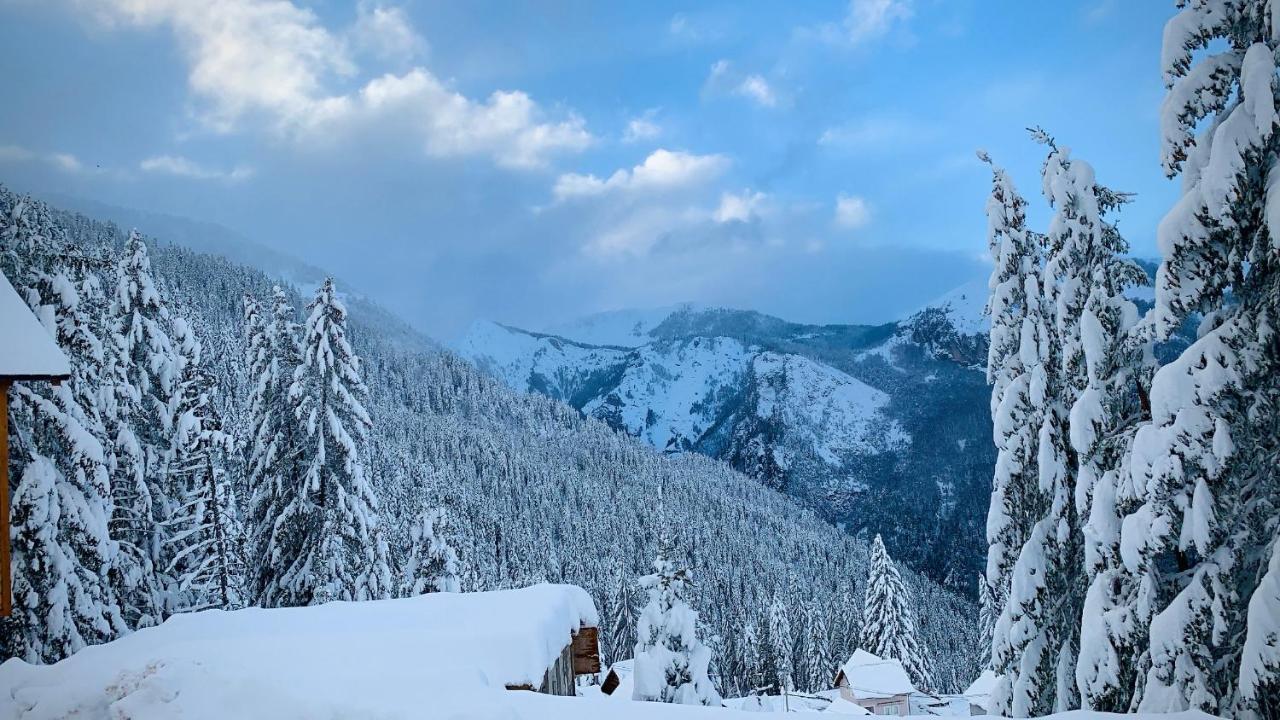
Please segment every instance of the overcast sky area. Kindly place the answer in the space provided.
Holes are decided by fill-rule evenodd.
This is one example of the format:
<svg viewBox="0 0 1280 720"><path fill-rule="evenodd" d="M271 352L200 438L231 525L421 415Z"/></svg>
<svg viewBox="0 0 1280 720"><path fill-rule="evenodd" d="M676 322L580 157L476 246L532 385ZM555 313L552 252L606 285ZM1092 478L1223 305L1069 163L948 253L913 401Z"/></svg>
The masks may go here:
<svg viewBox="0 0 1280 720"><path fill-rule="evenodd" d="M896 317L961 283L987 275L984 205L991 175L973 152L982 147L1011 171L1043 224L1038 172L1043 153L1023 128L1040 124L1096 168L1100 183L1139 194L1119 222L1138 255L1154 256L1154 229L1175 195L1158 166L1159 46L1172 1L992 2L981 0L858 0L704 3L429 0L326 2L303 0L0 0L0 67L5 68L0 128L0 181L22 191L59 194L210 222L329 270L439 339L449 340L479 317L535 328L600 310L694 302L754 309L805 322L882 322Z"/></svg>

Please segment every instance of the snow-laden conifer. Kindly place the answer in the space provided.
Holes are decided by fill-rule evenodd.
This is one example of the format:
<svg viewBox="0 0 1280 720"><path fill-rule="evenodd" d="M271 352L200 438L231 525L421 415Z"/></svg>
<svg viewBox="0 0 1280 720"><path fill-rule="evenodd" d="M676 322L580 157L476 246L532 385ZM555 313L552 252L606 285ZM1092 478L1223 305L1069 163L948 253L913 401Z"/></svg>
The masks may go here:
<svg viewBox="0 0 1280 720"><path fill-rule="evenodd" d="M921 646L909 595L896 566L889 555L878 533L872 543L871 562L865 591L861 647L875 656L899 660L917 688L925 691L934 687L926 650Z"/></svg>
<svg viewBox="0 0 1280 720"><path fill-rule="evenodd" d="M659 547L654 564L654 573L641 578L640 584L648 591L649 601L639 617L634 657L634 700L696 705L721 706L721 699L709 676L711 652L697 637L698 613L689 606L687 597L690 587L690 571L676 562L676 550L667 533L664 513L660 512Z"/></svg>
<svg viewBox="0 0 1280 720"><path fill-rule="evenodd" d="M133 231L117 264L111 311L113 324L115 409L111 431L114 442L116 470L112 485L114 500L113 532L121 544L122 558L120 595L129 621L139 626L159 622L172 611L173 578L164 571L165 524L173 509L173 489L164 471L164 459L168 450L171 429L168 405L175 388L177 357L168 333L169 313L153 275L147 247L138 231Z"/></svg>
<svg viewBox="0 0 1280 720"><path fill-rule="evenodd" d="M441 507L431 507L424 510L410 531L411 549L405 568L405 579L403 594L408 596L434 592L459 592L461 588L459 576L460 563L447 535L447 511Z"/></svg>
<svg viewBox="0 0 1280 720"><path fill-rule="evenodd" d="M285 490L284 506L274 525L293 536L288 550L297 553L287 558L286 572L279 580L286 604L318 604L334 600L360 600L384 598L392 592L387 546L379 525L377 502L365 470L367 431L372 423L362 401L368 395L360 375L359 361L346 337L347 314L330 278L325 280L310 303L301 346L302 362L295 370L289 393L299 430L302 461L300 484Z"/></svg>
<svg viewBox="0 0 1280 720"><path fill-rule="evenodd" d="M195 610L211 608L233 609L244 605L244 563L242 551L243 533L239 520L237 504L225 469L231 439L222 432L222 421L212 399L217 386L203 360L201 342L185 318L173 318L171 335L178 353L179 370L170 407L172 438L165 466L177 498L168 523L165 571L175 579L176 610Z"/></svg>
<svg viewBox="0 0 1280 720"><path fill-rule="evenodd" d="M1280 276L1277 152L1276 49L1280 34L1273 3L1206 0L1185 3L1165 27L1162 66L1168 91L1162 110L1162 158L1166 173L1183 177L1183 195L1158 226L1156 239L1164 259L1156 276L1155 303L1150 318L1156 341L1164 339L1186 321L1198 322L1197 341L1156 373L1151 385L1151 422L1137 431L1129 463L1140 506L1123 520L1120 553L1125 566L1147 588L1158 589L1158 608L1149 625L1149 663L1139 705L1143 711L1192 709L1245 715L1280 706L1274 666L1242 658L1242 638L1257 638L1248 612L1256 592L1267 592L1267 564L1277 534L1275 464L1280 452L1276 421L1280 360L1276 337Z"/></svg>

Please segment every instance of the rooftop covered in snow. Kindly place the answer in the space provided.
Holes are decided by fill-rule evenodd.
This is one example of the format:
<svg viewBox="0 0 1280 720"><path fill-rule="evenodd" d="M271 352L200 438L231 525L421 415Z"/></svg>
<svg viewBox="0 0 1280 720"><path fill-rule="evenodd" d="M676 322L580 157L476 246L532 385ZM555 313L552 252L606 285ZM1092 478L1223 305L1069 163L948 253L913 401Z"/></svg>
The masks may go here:
<svg viewBox="0 0 1280 720"><path fill-rule="evenodd" d="M0 698L17 700L18 714L6 713L0 700L0 718L119 717L241 717L372 717L438 706L443 696L467 698L511 694L507 686L538 686L577 629L597 624L596 610L588 594L577 586L544 584L522 589L467 594L441 593L408 598L365 602L336 602L314 607L203 612L174 616L158 627L144 629L104 645L89 647L56 664L37 667L12 658L0 666ZM164 710L135 715L132 709L157 702Z"/></svg>
<svg viewBox="0 0 1280 720"><path fill-rule="evenodd" d="M857 699L885 698L900 695L908 695L917 692L899 660L885 659L859 649L841 667L836 676L836 685L840 687L841 681L847 682L851 694Z"/></svg>
<svg viewBox="0 0 1280 720"><path fill-rule="evenodd" d="M39 321L24 302L4 275L0 272L0 380L33 380L64 379L70 376L70 365L66 356L58 346L49 332Z"/></svg>

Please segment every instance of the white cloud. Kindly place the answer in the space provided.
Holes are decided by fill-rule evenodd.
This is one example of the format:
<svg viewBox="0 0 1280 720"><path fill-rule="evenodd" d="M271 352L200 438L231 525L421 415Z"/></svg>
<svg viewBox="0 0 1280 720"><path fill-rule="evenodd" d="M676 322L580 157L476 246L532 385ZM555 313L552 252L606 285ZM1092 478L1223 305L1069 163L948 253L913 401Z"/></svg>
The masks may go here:
<svg viewBox="0 0 1280 720"><path fill-rule="evenodd" d="M767 197L764 193L745 190L739 194L726 192L722 194L719 205L712 215L713 220L718 223L739 222L746 222L757 216Z"/></svg>
<svg viewBox="0 0 1280 720"><path fill-rule="evenodd" d="M594 175L570 173L561 175L552 190L557 202L575 198L596 196L615 191L626 192L644 190L676 188L696 184L716 177L728 167L729 159L722 155L697 155L684 152L659 149L653 152L641 164L629 169L619 169L606 179L600 179Z"/></svg>
<svg viewBox="0 0 1280 720"><path fill-rule="evenodd" d="M74 154L58 152L49 155L49 160L57 167L65 171L75 173L83 172L85 168L78 158Z"/></svg>
<svg viewBox="0 0 1280 720"><path fill-rule="evenodd" d="M904 23L912 18L914 12L911 0L850 0L849 9L844 22L847 37L850 42L856 45L877 39L887 34L896 23Z"/></svg>
<svg viewBox="0 0 1280 720"><path fill-rule="evenodd" d="M71 174L79 174L96 175L110 172L98 166L90 167L84 164L76 155L65 152L39 152L17 145L7 144L0 146L0 162L38 162L46 164L57 170Z"/></svg>
<svg viewBox="0 0 1280 720"><path fill-rule="evenodd" d="M35 158L35 153L25 148L15 145L0 145L0 161L23 161Z"/></svg>
<svg viewBox="0 0 1280 720"><path fill-rule="evenodd" d="M397 63L409 63L426 53L427 43L415 30L403 8L379 5L362 0L357 7L357 20L351 31L351 38L358 48L380 59Z"/></svg>
<svg viewBox="0 0 1280 720"><path fill-rule="evenodd" d="M713 63L704 88L705 92L729 94L746 98L763 107L774 107L778 105L778 96L775 90L763 76L758 74L742 74L736 71L728 60L722 59Z"/></svg>
<svg viewBox="0 0 1280 720"><path fill-rule="evenodd" d="M634 143L655 138L661 134L662 129L653 119L656 114L656 109L650 109L640 116L629 121L622 137L624 143Z"/></svg>
<svg viewBox="0 0 1280 720"><path fill-rule="evenodd" d="M777 103L777 98L772 89L762 76L756 74L752 74L743 79L738 85L735 92L740 95L748 98L765 107L774 107Z"/></svg>
<svg viewBox="0 0 1280 720"><path fill-rule="evenodd" d="M848 229L857 229L865 226L870 222L871 216L870 208L865 199L859 196L841 194L837 197L835 209L835 225Z"/></svg>
<svg viewBox="0 0 1280 720"><path fill-rule="evenodd" d="M169 155L159 155L142 160L139 165L140 169L146 172L200 180L214 180L230 182L238 182L250 178L253 174L253 169L246 166L238 166L229 171L224 171L207 168L185 157Z"/></svg>
<svg viewBox="0 0 1280 720"><path fill-rule="evenodd" d="M582 150L593 141L581 118L571 115L561 121L547 121L534 101L521 91L497 91L484 101L474 101L451 89L422 66L369 80L355 93L336 93L332 88L335 79L359 76L346 40L323 27L314 13L287 0L222 0L218 2L188 2L181 0L112 0L89 6L108 22L144 27L166 26L174 32L190 66L188 81L203 120L216 131L230 132L259 117L276 130L304 142L318 135L328 140L340 129L384 137L391 129L418 137L427 153L438 156L483 154L508 167L540 166L554 152ZM354 33L382 32L383 49L402 54L411 50L418 42L402 10L366 5Z"/></svg>

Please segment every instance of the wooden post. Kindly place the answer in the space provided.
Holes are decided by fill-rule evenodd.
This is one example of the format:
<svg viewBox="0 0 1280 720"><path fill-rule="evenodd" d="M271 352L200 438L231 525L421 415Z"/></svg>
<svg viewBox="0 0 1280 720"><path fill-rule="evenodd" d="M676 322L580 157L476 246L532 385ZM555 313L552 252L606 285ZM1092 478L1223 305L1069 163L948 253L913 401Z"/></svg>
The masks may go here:
<svg viewBox="0 0 1280 720"><path fill-rule="evenodd" d="M8 436L8 393L10 382L6 380L0 380L0 617L9 617L12 612L12 589L10 545L9 457Z"/></svg>

